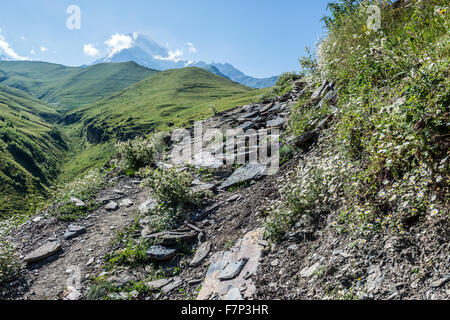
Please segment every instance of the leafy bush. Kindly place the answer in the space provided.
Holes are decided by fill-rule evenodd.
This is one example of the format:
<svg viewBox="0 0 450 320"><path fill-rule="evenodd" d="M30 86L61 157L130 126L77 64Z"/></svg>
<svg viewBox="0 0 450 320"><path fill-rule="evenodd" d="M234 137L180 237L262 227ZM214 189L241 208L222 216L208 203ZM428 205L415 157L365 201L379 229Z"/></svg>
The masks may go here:
<svg viewBox="0 0 450 320"><path fill-rule="evenodd" d="M99 170L96 169L92 170L86 175L82 177L78 178L73 181L60 186L57 190L55 194L55 199L69 201L71 197L77 198L83 201L91 199L96 193L99 190L106 185L103 174Z"/></svg>
<svg viewBox="0 0 450 320"><path fill-rule="evenodd" d="M107 185L103 175L98 169L92 170L86 175L66 184L59 186L53 196L53 199L59 202L59 204L51 209L52 214L56 215L59 220L64 221L73 221L77 220L96 208L100 205L93 200L93 199L100 189ZM71 200L72 197L82 200L86 206L84 207L77 207Z"/></svg>
<svg viewBox="0 0 450 320"><path fill-rule="evenodd" d="M336 155L335 149L331 151L322 152L320 158L315 158L300 164L292 175L284 180L280 181L281 185L280 192L281 198L276 202L271 204L267 209L269 215L266 220L266 237L272 240L280 240L283 235L291 228L302 219L304 223L316 228L322 217L338 206L340 199L344 194L344 187L349 179L344 179L344 172L345 176L349 174L351 167L343 162L339 155Z"/></svg>
<svg viewBox="0 0 450 320"><path fill-rule="evenodd" d="M87 300L100 300L107 299L107 295L111 292L115 292L117 289L115 285L110 282L102 279L99 279L95 281L95 282L89 289L87 296Z"/></svg>
<svg viewBox="0 0 450 320"><path fill-rule="evenodd" d="M113 269L117 265L122 265L135 266L144 263L147 259L146 255L147 247L144 242L130 240L125 248L115 250L111 253L106 254L105 259L106 263L105 265L107 269Z"/></svg>
<svg viewBox="0 0 450 320"><path fill-rule="evenodd" d="M317 106L314 104L309 104L309 100L305 101L306 100L302 99L296 103L290 114L288 125L288 130L291 134L295 136L299 136L311 130L313 130L319 121L330 115L331 111L329 104L325 102L321 106Z"/></svg>
<svg viewBox="0 0 450 320"><path fill-rule="evenodd" d="M87 215L91 211L98 207L98 204L92 201L88 201L90 202L85 202L86 206L84 207L78 207L73 203L69 202L57 207L53 213L55 214L58 220L62 221L66 221L70 222L78 220Z"/></svg>
<svg viewBox="0 0 450 320"><path fill-rule="evenodd" d="M265 94L263 95L262 100L269 98L271 98L283 95L287 93L292 90L292 85L295 81L300 79L302 77L301 76L295 73L291 72L286 72L279 76L277 82L273 88Z"/></svg>
<svg viewBox="0 0 450 320"><path fill-rule="evenodd" d="M9 242L5 240L0 240L0 283L4 282L9 280L18 274L22 267L19 259L15 251L15 250Z"/></svg>
<svg viewBox="0 0 450 320"><path fill-rule="evenodd" d="M157 133L148 138L141 137L125 142L117 142L116 147L120 160L120 166L125 170L138 170L138 169L155 163L161 155L165 148L165 144L164 140L167 135L166 133Z"/></svg>
<svg viewBox="0 0 450 320"><path fill-rule="evenodd" d="M150 212L147 213L146 217L143 218L143 224L147 227L153 232L161 232L169 229L175 226L175 225L182 215L183 212L178 211L175 209L164 205L160 205Z"/></svg>
<svg viewBox="0 0 450 320"><path fill-rule="evenodd" d="M186 171L181 171L176 168L172 168L166 169L147 170L147 176L142 185L150 187L153 195L159 203L166 207L172 208L179 212L183 212L184 210L197 204L197 196L192 191L191 184L193 179L190 173Z"/></svg>

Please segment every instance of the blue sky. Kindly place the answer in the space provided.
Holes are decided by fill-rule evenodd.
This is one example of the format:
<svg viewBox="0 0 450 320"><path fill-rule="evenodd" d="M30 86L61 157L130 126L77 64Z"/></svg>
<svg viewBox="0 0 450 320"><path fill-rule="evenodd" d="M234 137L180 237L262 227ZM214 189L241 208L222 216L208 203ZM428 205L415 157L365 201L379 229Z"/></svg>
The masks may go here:
<svg viewBox="0 0 450 320"><path fill-rule="evenodd" d="M247 74L257 77L265 77L299 69L298 58L303 55L305 46L313 46L316 41L324 35L323 23L319 20L326 14L326 5L329 0L132 0L125 1L112 0L16 0L3 2L0 12L0 45L7 45L18 55L22 57L74 66L90 63L108 53L108 48L105 43L114 33L124 34L135 32L146 34L172 51L182 50L184 59L209 62L229 62ZM65 24L70 15L65 12L69 5L78 5L81 10L81 30L69 30ZM87 56L82 49L88 44L99 51L96 56ZM189 50L187 43L191 43L196 50Z"/></svg>

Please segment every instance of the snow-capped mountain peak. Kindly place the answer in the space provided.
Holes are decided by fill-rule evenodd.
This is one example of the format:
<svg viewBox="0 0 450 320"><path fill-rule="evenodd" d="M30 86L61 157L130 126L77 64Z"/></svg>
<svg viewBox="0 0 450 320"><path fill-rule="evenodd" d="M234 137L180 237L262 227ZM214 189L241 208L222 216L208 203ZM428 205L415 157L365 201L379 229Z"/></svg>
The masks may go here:
<svg viewBox="0 0 450 320"><path fill-rule="evenodd" d="M237 69L228 63L222 64L210 64L200 61L196 62L188 60L183 57L184 51L180 49L172 51L156 42L148 36L137 32L126 34L114 34L110 39L105 42L108 47L109 53L103 58L94 62L93 64L115 62L127 62L132 61L148 68L165 71L164 70L188 67L199 67L216 74L230 79L234 81L251 87L260 88L272 86L276 83L277 77L258 79L247 76Z"/></svg>

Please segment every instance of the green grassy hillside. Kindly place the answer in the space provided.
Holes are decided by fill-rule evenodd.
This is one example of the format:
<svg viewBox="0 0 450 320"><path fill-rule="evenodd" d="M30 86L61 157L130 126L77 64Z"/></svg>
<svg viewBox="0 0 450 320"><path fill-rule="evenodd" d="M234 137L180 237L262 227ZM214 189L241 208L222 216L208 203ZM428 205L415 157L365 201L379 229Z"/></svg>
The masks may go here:
<svg viewBox="0 0 450 320"><path fill-rule="evenodd" d="M43 62L30 62L0 62L0 83L12 87L20 89L41 100L56 106L61 109L68 110L91 103L106 97L154 74L158 72L138 65L134 62L122 63L99 64L84 68L78 67L71 67Z"/></svg>
<svg viewBox="0 0 450 320"><path fill-rule="evenodd" d="M157 129L164 130L173 126L182 127L187 125L189 121L205 118L213 113L213 105L217 112L255 101L266 91L252 89L210 73L200 68L187 68L161 72L109 97L90 105L69 112L65 117L65 123L73 123L67 130L68 135L78 142L74 149L74 156L65 168L65 177L71 177L93 166L97 166L109 160L113 152L114 141L130 139L138 135L150 133Z"/></svg>
<svg viewBox="0 0 450 320"><path fill-rule="evenodd" d="M328 28L328 36L319 44L317 58L305 57L301 59L311 83L311 93L318 88L324 79L332 81L339 90L333 132L334 140L329 148L333 152L324 152L321 157L299 167L297 179L285 187L283 203L271 212L266 228L267 236L279 239L293 226L305 219L332 222L337 234L348 234L350 240L372 243L379 242L382 234L401 238L408 234L434 234L437 238L447 236L440 230L448 230L449 207L449 156L450 46L448 0L386 2L380 5L382 20L378 31L367 27L367 1L341 0L329 4L331 16L323 18ZM317 100L303 99L294 106L290 121L290 128L293 134L299 136L313 129L318 119L322 119L334 111L324 98L322 108L317 108ZM359 279L346 287L352 290L358 286ZM422 233L417 228L419 223L426 228ZM406 277L414 278L414 272L409 270ZM365 253L373 250L363 245ZM406 238L402 238L403 243L412 243ZM421 241L414 244L420 248ZM328 287L335 291L343 289Z"/></svg>
<svg viewBox="0 0 450 320"><path fill-rule="evenodd" d="M55 119L58 115L51 106L39 101L20 90L0 85L0 208L0 217L5 217L24 210L29 210L33 207L29 203L37 196L46 195L46 188L57 178L64 153L68 148L60 132L49 122Z"/></svg>

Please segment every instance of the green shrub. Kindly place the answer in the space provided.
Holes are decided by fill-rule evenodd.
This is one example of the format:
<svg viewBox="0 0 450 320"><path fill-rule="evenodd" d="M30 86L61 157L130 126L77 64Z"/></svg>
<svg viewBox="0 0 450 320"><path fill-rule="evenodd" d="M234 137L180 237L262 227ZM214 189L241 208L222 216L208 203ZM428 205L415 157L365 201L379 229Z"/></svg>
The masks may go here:
<svg viewBox="0 0 450 320"><path fill-rule="evenodd" d="M95 282L89 289L87 296L87 300L100 300L107 299L107 296L109 293L117 291L117 289L111 282L101 279L99 279L95 281Z"/></svg>
<svg viewBox="0 0 450 320"><path fill-rule="evenodd" d="M144 186L148 186L152 190L152 194L159 203L166 207L172 208L182 213L184 210L197 204L198 196L193 193L191 185L193 179L191 174L186 171L181 171L175 167L170 169L163 169L149 170L143 184Z"/></svg>
<svg viewBox="0 0 450 320"><path fill-rule="evenodd" d="M74 203L70 202L65 203L57 207L53 213L58 220L72 222L84 217L90 212L94 210L99 207L99 204L93 201L85 201L86 207L77 207Z"/></svg>
<svg viewBox="0 0 450 320"><path fill-rule="evenodd" d="M295 73L291 72L286 72L279 76L277 82L273 88L269 91L263 95L262 100L269 98L272 98L283 95L291 91L292 89L292 84L297 80L301 79L301 76Z"/></svg>
<svg viewBox="0 0 450 320"><path fill-rule="evenodd" d="M331 111L329 104L325 102L321 106L317 106L314 104L309 104L309 100L307 101L303 99L297 102L290 114L288 125L288 130L291 134L295 136L299 136L308 132L309 131L314 129L319 121L330 115Z"/></svg>
<svg viewBox="0 0 450 320"><path fill-rule="evenodd" d="M153 232L161 232L169 229L175 226L178 221L182 218L184 212L164 205L160 205L150 212L147 213L146 217L142 218L145 222L145 226L149 228Z"/></svg>
<svg viewBox="0 0 450 320"><path fill-rule="evenodd" d="M110 270L114 268L114 266L120 265L135 266L146 262L147 259L146 252L148 248L144 242L132 240L129 240L125 248L118 249L112 252L105 255L105 264L106 268Z"/></svg>
<svg viewBox="0 0 450 320"><path fill-rule="evenodd" d="M20 271L22 266L15 250L9 242L5 240L0 240L0 283L5 282L12 279L13 277L17 276Z"/></svg>
<svg viewBox="0 0 450 320"><path fill-rule="evenodd" d="M154 164L162 154L165 148L165 144L164 140L167 135L166 133L157 133L148 138L141 137L125 142L119 142L115 145L120 159L120 165L124 171L132 172L129 170L137 170L143 167Z"/></svg>
<svg viewBox="0 0 450 320"><path fill-rule="evenodd" d="M100 189L106 185L103 174L97 169L91 170L88 174L82 177L78 178L73 181L60 186L58 188L55 194L55 198L59 200L69 201L71 197L77 198L83 201L91 199Z"/></svg>

